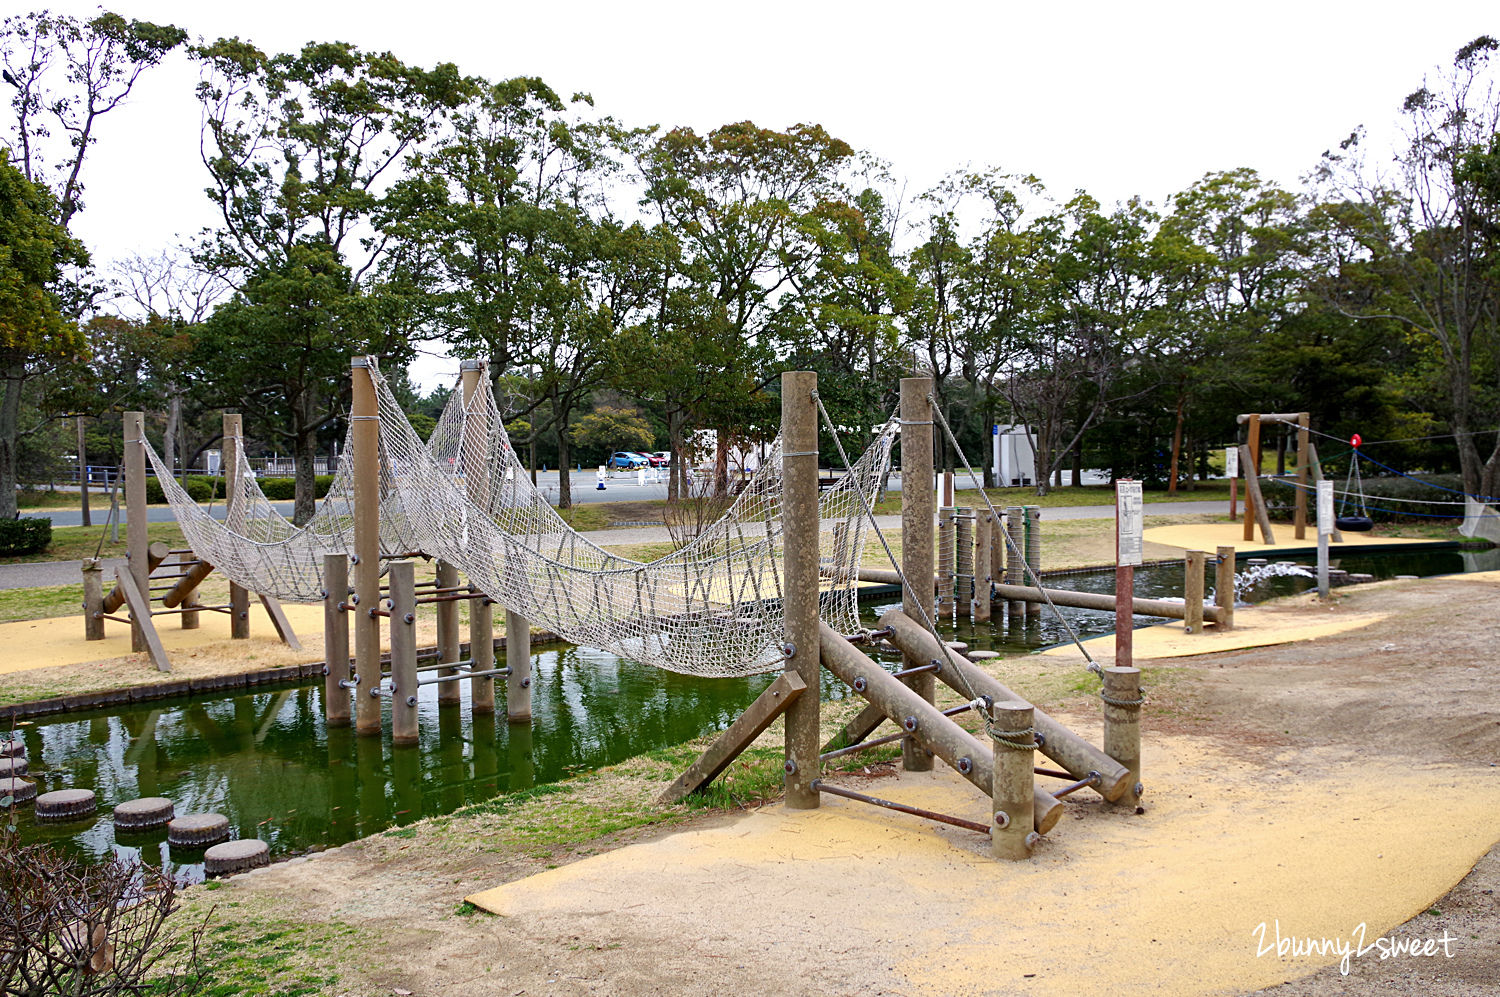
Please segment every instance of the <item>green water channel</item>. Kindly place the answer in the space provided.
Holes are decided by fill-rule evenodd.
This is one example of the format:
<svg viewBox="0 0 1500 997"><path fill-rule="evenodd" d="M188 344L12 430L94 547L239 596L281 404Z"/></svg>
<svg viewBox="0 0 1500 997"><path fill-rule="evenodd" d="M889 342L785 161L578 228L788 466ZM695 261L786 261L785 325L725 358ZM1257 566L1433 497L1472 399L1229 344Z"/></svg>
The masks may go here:
<svg viewBox="0 0 1500 997"><path fill-rule="evenodd" d="M173 799L177 813L218 812L229 818L234 838L262 838L280 858L342 843L504 794L558 780L724 728L758 695L771 678L707 679L672 674L586 648L558 645L534 653L534 719L530 725L509 725L504 714L472 716L467 705L438 709L435 686L424 686L419 706L420 744L394 749L387 738L360 738L349 729L324 726L321 682L215 699L182 699L38 720L9 732L22 739L39 792L68 788L91 788L99 796L99 815L76 823L37 822L28 805L14 811L24 841L51 841L90 858L114 852L175 871L191 881L202 877L202 852L169 846L164 831L140 835L116 834L108 812L117 803L149 795ZM945 620L943 630L976 648L1018 653L1067 641L1067 631L1051 612L1009 620L1000 612L990 624ZM1500 568L1500 549L1479 554L1441 551L1343 558L1340 566L1377 575L1453 573ZM1181 595L1181 567L1143 568L1136 581L1141 596ZM1113 632L1113 614L1064 608L1065 618L1084 639ZM1112 592L1112 573L1051 578L1049 586ZM1258 599L1308 588L1308 579L1279 578L1254 596ZM868 625L899 599L876 599L864 608ZM848 691L829 678L824 697L838 698Z"/></svg>

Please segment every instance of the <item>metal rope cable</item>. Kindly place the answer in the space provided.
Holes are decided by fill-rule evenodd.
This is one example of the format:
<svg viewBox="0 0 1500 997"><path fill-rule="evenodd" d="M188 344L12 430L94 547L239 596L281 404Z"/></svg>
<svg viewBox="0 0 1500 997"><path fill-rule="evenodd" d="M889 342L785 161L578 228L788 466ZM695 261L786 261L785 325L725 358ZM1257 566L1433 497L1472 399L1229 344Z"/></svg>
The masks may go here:
<svg viewBox="0 0 1500 997"><path fill-rule="evenodd" d="M1087 670L1102 676L1102 669L1094 660L1083 645L1076 632L1060 611L1042 586L1039 576L1016 547L1014 541L1006 531L1002 531L1010 550L1018 559L1040 593L1069 635L1087 662ZM974 484L996 524L1002 519L985 492L982 484L974 473L972 467L950 428L933 395L929 394L928 399L932 404L934 415Z"/></svg>
<svg viewBox="0 0 1500 997"><path fill-rule="evenodd" d="M904 590L912 590L904 573L875 517L872 507L863 489L856 489L863 509L898 577ZM987 729L991 726L993 719L991 708L993 704L977 694L961 668L954 667L953 671L958 675L969 697L971 706L984 717ZM812 395L824 423L832 437L847 474L852 474L852 468L837 431L821 400L819 393L815 390ZM921 621L950 659L954 652L941 637L920 598L915 602L921 616Z"/></svg>

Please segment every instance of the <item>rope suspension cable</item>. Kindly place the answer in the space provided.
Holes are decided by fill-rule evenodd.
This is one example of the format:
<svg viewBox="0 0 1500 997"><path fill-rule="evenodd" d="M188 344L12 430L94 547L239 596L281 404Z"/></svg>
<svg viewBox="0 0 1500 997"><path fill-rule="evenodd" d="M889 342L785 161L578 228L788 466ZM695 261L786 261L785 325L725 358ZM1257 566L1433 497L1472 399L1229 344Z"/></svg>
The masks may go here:
<svg viewBox="0 0 1500 997"><path fill-rule="evenodd" d="M904 572L875 517L872 506L862 490L859 490L861 505L904 589L910 588ZM992 704L974 690L962 669L955 667L952 671L957 674L969 699L969 706L983 716L988 730L993 723ZM818 392L814 391L813 397L823 421L833 439L847 475L853 473L846 451ZM948 656L954 654L940 635L931 616L926 609L925 600L917 600L917 606L922 624ZM898 418L893 411L891 420Z"/></svg>
<svg viewBox="0 0 1500 997"><path fill-rule="evenodd" d="M1041 584L1039 576L1021 553L1007 531L1002 531L1012 555L1017 558L1048 605L1061 623L1087 663L1087 669L1097 675L1103 675L1102 669L1091 656L1074 629L1060 611ZM934 397L930 394L927 399L932 403L934 415L974 484L995 522L1000 523L1000 515L991 502L946 420Z"/></svg>

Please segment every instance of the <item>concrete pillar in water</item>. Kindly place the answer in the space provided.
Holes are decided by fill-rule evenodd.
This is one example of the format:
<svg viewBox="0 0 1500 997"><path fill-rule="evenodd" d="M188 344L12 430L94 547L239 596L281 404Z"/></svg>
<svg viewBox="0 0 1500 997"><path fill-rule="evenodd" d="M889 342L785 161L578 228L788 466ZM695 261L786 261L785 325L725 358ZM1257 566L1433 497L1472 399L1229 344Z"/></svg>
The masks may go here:
<svg viewBox="0 0 1500 997"><path fill-rule="evenodd" d="M437 623L437 645L438 661L448 663L458 662L461 657L461 642L459 630L459 603L455 601L441 601L436 603ZM443 560L438 560L436 568L436 581L439 595L452 595L459 586L459 573L456 566ZM437 699L440 707L458 706L461 699L458 681L449 681L439 684ZM439 669L439 676L454 676L458 671L454 668Z"/></svg>
<svg viewBox="0 0 1500 997"><path fill-rule="evenodd" d="M956 589L955 612L961 620L969 618L973 603L976 577L974 536L975 528L975 510L971 508L956 508L954 512L955 562L955 585Z"/></svg>
<svg viewBox="0 0 1500 997"><path fill-rule="evenodd" d="M392 740L395 745L415 745L419 740L418 717L418 702L419 686L417 669L415 580L413 563L406 559L390 562L387 574L389 587L391 664ZM370 690L377 688L378 674L368 686L358 690L360 699L369 698L378 704L379 700L370 695ZM452 680L442 685L456 685Z"/></svg>
<svg viewBox="0 0 1500 997"><path fill-rule="evenodd" d="M1024 527L1025 559L1031 570L1031 575L1039 580L1035 584L1040 585L1039 579L1041 568L1041 507L1034 506L1024 506ZM1042 611L1042 602L1031 602L1026 604L1025 611L1027 615L1040 615Z"/></svg>
<svg viewBox="0 0 1500 997"><path fill-rule="evenodd" d="M976 508L975 535L976 543L973 609L973 617L976 622L988 622L991 618L991 592L994 534L994 517L987 508Z"/></svg>
<svg viewBox="0 0 1500 997"><path fill-rule="evenodd" d="M344 554L325 554L323 560L325 676L324 695L326 720L329 726L348 726L351 720L350 697L348 690L340 684L353 675L349 666L348 556Z"/></svg>

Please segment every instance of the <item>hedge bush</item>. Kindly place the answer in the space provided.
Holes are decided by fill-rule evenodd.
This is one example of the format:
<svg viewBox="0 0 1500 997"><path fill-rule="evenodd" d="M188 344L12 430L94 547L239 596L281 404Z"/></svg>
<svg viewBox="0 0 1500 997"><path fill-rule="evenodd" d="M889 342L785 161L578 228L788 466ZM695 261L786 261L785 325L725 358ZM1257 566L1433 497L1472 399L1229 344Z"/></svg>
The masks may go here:
<svg viewBox="0 0 1500 997"><path fill-rule="evenodd" d="M188 478L184 487L193 500L202 503L213 499L217 502L222 502L225 496L223 479L217 476L193 475ZM278 501L295 499L295 479L280 477L258 479L258 483L267 498ZM148 503L159 504L167 502L159 479L152 477L147 480ZM315 479L317 498L323 498L330 489L333 479L333 475L318 475Z"/></svg>
<svg viewBox="0 0 1500 997"><path fill-rule="evenodd" d="M52 522L49 517L0 520L0 556L28 555L44 551L50 544L52 536Z"/></svg>

